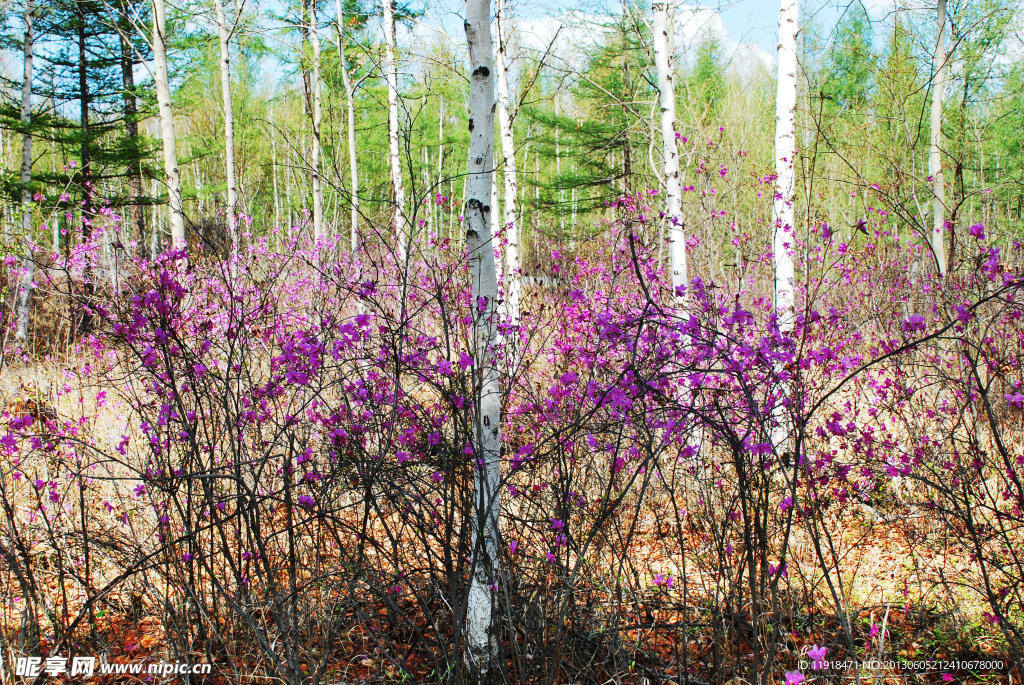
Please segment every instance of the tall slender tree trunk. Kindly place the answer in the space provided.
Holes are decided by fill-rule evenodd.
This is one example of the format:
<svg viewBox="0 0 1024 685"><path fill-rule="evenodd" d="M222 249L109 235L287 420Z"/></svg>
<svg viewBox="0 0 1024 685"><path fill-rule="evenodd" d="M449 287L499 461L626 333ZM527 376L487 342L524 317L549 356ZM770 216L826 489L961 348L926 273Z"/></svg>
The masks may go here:
<svg viewBox="0 0 1024 685"><path fill-rule="evenodd" d="M674 47L672 21L666 2L657 2L653 4L654 53L659 93L661 133L663 146L666 189L666 219L669 224L670 257L673 287L677 301L682 301L688 281L687 258L681 202L682 193L675 127L676 114L672 57Z"/></svg>
<svg viewBox="0 0 1024 685"><path fill-rule="evenodd" d="M400 155L398 89L394 11L394 0L382 0L385 38L385 65L389 118L389 163L394 202L393 225L398 245L398 257L400 261L405 261L409 240L404 210L405 196Z"/></svg>
<svg viewBox="0 0 1024 685"><path fill-rule="evenodd" d="M773 211L773 250L775 266L775 303L781 329L785 332L792 331L794 324L794 308L795 266L790 252L795 246L795 165L796 143L797 61L798 0L782 0L779 18L778 73L776 112L775 161L776 178Z"/></svg>
<svg viewBox="0 0 1024 685"><path fill-rule="evenodd" d="M358 162L356 145L354 92L345 54L344 29L344 11L343 0L336 0L337 8L338 51L343 85L346 97L347 125L347 135L349 164L351 203L350 249L354 252L358 249L359 186Z"/></svg>
<svg viewBox="0 0 1024 685"><path fill-rule="evenodd" d="M83 241L87 241L91 236L92 230L93 195L90 126L90 110L91 98L88 67L89 59L87 44L87 28L86 23L88 14L82 1L78 0L76 4L78 15L78 39L79 61L78 69L81 137L80 152L80 174L83 196L81 208L82 236Z"/></svg>
<svg viewBox="0 0 1024 685"><path fill-rule="evenodd" d="M514 323L519 321L521 297L519 231L517 208L518 190L517 167L513 131L513 124L516 113L512 108L509 78L508 44L510 34L505 0L497 0L496 19L498 34L497 67L498 101L497 105L504 171L504 227L507 244L504 249L504 280L510 318Z"/></svg>
<svg viewBox="0 0 1024 685"><path fill-rule="evenodd" d="M166 39L166 17L164 0L152 0L154 25L152 46L154 55L154 81L158 103L160 123L160 131L163 147L164 165L169 201L169 218L172 249L187 249L186 242L182 192L176 145L177 145L167 64Z"/></svg>
<svg viewBox="0 0 1024 685"><path fill-rule="evenodd" d="M220 48L220 72L224 122L225 142L225 158L227 189L227 204L225 214L227 225L231 238L232 257L237 258L238 248L237 203L238 203L234 145L234 117L231 93L230 42L235 23L229 27L224 9L223 0L214 0Z"/></svg>
<svg viewBox="0 0 1024 685"><path fill-rule="evenodd" d="M504 249L501 245L501 236L499 230L496 231L498 218L500 214L498 190L498 178L496 161L492 152L492 161L491 165L492 173L491 177L490 196L488 204L490 206L492 214L492 242L491 246L495 253L495 261L496 279L501 283L503 279L503 263Z"/></svg>
<svg viewBox="0 0 1024 685"><path fill-rule="evenodd" d="M274 126L274 110L272 106L269 111L270 129L270 138L272 153L272 179L274 198L274 228L280 231L280 206L279 195L278 172L276 137L276 130Z"/></svg>
<svg viewBox="0 0 1024 685"><path fill-rule="evenodd" d="M556 121L554 138L555 140L555 170L557 182L557 201L559 225L559 234L560 238L564 236L565 229L563 201L564 195L561 176L561 157L560 134L560 128ZM554 104L554 108L556 119L559 113L558 106L558 100L556 95Z"/></svg>
<svg viewBox="0 0 1024 685"><path fill-rule="evenodd" d="M796 144L797 64L798 0L781 0L779 19L777 60L778 64L776 112L775 158L775 194L773 206L773 244L775 288L775 309L781 333L790 333L795 323L795 267L791 250L795 249L795 166ZM779 392L781 397L772 412L772 424L769 429L771 441L776 455L781 459L789 450L790 423L782 399L791 393L788 381L780 380ZM780 378L785 372L780 364L773 370Z"/></svg>
<svg viewBox="0 0 1024 685"><path fill-rule="evenodd" d="M620 106L624 121L621 142L623 153L623 172L624 176L623 183L626 195L631 195L633 191L632 179L631 144L629 120L630 114L627 99L632 99L630 94L632 90L629 65L628 46L628 40L625 27L623 27L622 36L623 53L622 57L623 99Z"/></svg>
<svg viewBox="0 0 1024 685"><path fill-rule="evenodd" d="M135 62L132 47L128 39L131 29L131 24L126 4L124 0L119 5L120 40L121 56L122 82L124 93L124 102L125 132L129 141L132 158L129 163L128 174L130 224L133 228L141 255L143 250L146 224L145 213L141 200L143 190L141 160L140 155L137 99L133 68ZM123 242L131 239L130 232Z"/></svg>
<svg viewBox="0 0 1024 685"><path fill-rule="evenodd" d="M312 171L314 245L319 246L324 235L323 224L323 194L321 134L322 120L322 98L321 53L318 29L317 0L311 0L309 16L309 37L312 50L312 118L313 131L312 150Z"/></svg>
<svg viewBox="0 0 1024 685"><path fill-rule="evenodd" d="M87 12L82 1L78 0L76 6L78 13L79 87L81 143L80 152L82 198L80 215L82 243L87 243L92 237L94 207L93 202L94 191L92 177L90 114L91 96L89 80L89 55L87 49ZM79 332L86 333L92 329L93 316L89 307L83 307L78 326ZM95 294L95 286L90 268L86 267L83 278L83 291L87 301Z"/></svg>
<svg viewBox="0 0 1024 685"><path fill-rule="evenodd" d="M21 184L21 217L22 239L25 245L25 253L22 278L18 296L16 338L24 341L28 334L31 298L34 276L34 257L32 249L32 197L30 188L32 165L32 148L33 138L30 130L31 120L35 11L33 0L26 0L24 19L24 31L23 48L24 62L21 109L21 122L24 128L22 135Z"/></svg>
<svg viewBox="0 0 1024 685"><path fill-rule="evenodd" d="M443 96L439 100L439 112L438 158L437 180L436 185L437 193L440 194L443 189L444 145L444 128L445 102ZM441 211L441 206L434 202L433 204L435 209L437 220L436 224L438 235L443 237L444 233L444 217Z"/></svg>
<svg viewBox="0 0 1024 685"><path fill-rule="evenodd" d="M493 171L494 129L494 85L489 0L467 0L465 25L471 71L469 113L470 140L465 210L466 243L471 267L471 302L483 304L474 308L475 378L474 454L478 464L475 473L472 570L467 605L466 629L469 667L482 676L495 668L497 649L495 609L499 579L498 571L500 459L500 436L501 416L499 376L495 358L495 345L497 338L497 281L492 238L491 208L488 204Z"/></svg>
<svg viewBox="0 0 1024 685"><path fill-rule="evenodd" d="M945 75L947 58L945 40L946 6L945 0L937 0L937 30L934 54L934 74L930 115L930 135L929 168L933 190L933 216L931 236L929 240L939 274L944 277L947 269L945 254L944 236L946 219L945 190L941 155L942 139L942 103L945 92Z"/></svg>

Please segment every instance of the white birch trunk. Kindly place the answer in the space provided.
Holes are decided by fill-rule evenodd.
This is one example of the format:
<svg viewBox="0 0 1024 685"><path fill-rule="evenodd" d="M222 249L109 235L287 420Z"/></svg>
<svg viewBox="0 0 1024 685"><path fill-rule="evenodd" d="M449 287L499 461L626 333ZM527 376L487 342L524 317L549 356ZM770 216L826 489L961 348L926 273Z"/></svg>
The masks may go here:
<svg viewBox="0 0 1024 685"><path fill-rule="evenodd" d="M394 199L393 225L398 245L397 255L400 262L405 262L409 241L404 210L405 196L402 175L399 134L398 88L394 12L394 0L382 0L385 38L385 67L388 95L389 127L389 163Z"/></svg>
<svg viewBox="0 0 1024 685"><path fill-rule="evenodd" d="M673 290L677 301L685 301L684 291L688 283L687 257L681 203L682 194L678 153L675 128L676 121L673 64L672 60L674 43L672 21L667 2L655 2L652 7L653 11L654 53L659 94L661 134L663 146L666 193L666 219L669 225L670 258Z"/></svg>
<svg viewBox="0 0 1024 685"><path fill-rule="evenodd" d="M269 133L272 151L272 179L274 198L274 228L280 231L280 210L276 143L276 130L274 126L274 111L272 106L269 111L270 125Z"/></svg>
<svg viewBox="0 0 1024 685"><path fill-rule="evenodd" d="M937 9L937 30L934 56L935 72L932 87L932 95L930 115L930 135L929 168L933 189L933 218L931 235L929 240L940 276L945 276L946 264L944 240L945 224L945 203L944 180L941 155L942 137L942 103L945 91L946 51L945 41L946 5L945 0L938 0Z"/></svg>
<svg viewBox="0 0 1024 685"><path fill-rule="evenodd" d="M508 314L513 323L519 322L521 298L519 232L517 209L518 187L513 128L514 113L511 102L509 78L508 50L509 32L505 0L497 0L496 23L498 32L497 69L498 101L497 106L504 172L504 203L503 222L507 244L504 249L504 279Z"/></svg>
<svg viewBox="0 0 1024 685"><path fill-rule="evenodd" d="M773 210L775 279L776 308L781 329L785 332L792 331L794 324L794 293L795 269L791 251L795 246L795 182L797 75L798 0L782 0L779 17L778 74L776 113L775 159L776 182Z"/></svg>
<svg viewBox="0 0 1024 685"><path fill-rule="evenodd" d="M503 283L503 260L504 248L500 245L501 239L499 227L495 223L500 213L498 191L498 185L497 166L495 158L492 151L490 196L488 204L491 209L493 219L492 222L492 247L495 254L495 266L496 278L499 283Z"/></svg>
<svg viewBox="0 0 1024 685"><path fill-rule="evenodd" d="M32 286L34 277L34 256L32 250L32 197L30 188L32 164L32 136L29 127L31 119L34 37L34 6L32 0L26 0L24 19L24 36L23 47L24 63L21 108L21 123L26 127L22 135L21 184L21 203L22 239L25 245L25 255L23 261L23 272L18 295L16 339L25 340L28 334Z"/></svg>
<svg viewBox="0 0 1024 685"><path fill-rule="evenodd" d="M795 247L795 166L796 144L797 62L798 0L781 0L778 40L778 76L776 110L775 161L776 178L773 211L773 247L775 278L775 304L780 330L784 333L792 332L795 322L795 267L791 252ZM775 422L770 431L770 436L775 453L780 458L788 451L790 424L781 398L790 395L789 383L781 381L779 390L781 396L771 415ZM780 375L785 371L778 365L774 372Z"/></svg>
<svg viewBox="0 0 1024 685"><path fill-rule="evenodd" d="M500 458L500 427L501 421L499 375L495 360L497 280L492 240L490 193L493 170L494 135L494 87L489 0L467 0L465 25L471 73L470 84L469 123L470 138L465 210L466 246L469 252L474 319L476 408L474 445L476 458L472 569L467 605L467 659L469 667L480 675L492 670L497 652L495 603L497 595L498 569Z"/></svg>
<svg viewBox="0 0 1024 685"><path fill-rule="evenodd" d="M443 187L444 135L444 120L445 112L444 108L445 102L442 96L439 101L439 107L438 164L436 190L437 194L443 191ZM437 216L436 229L439 237L444 236L444 216L436 202L432 202Z"/></svg>
<svg viewBox="0 0 1024 685"><path fill-rule="evenodd" d="M231 97L230 40L234 25L229 28L222 0L214 0L219 39L220 55L220 71L224 121L225 141L225 157L227 193L226 219L232 242L232 255L237 258L238 250L237 219L237 188L234 147L234 124L233 105Z"/></svg>
<svg viewBox="0 0 1024 685"><path fill-rule="evenodd" d="M312 0L310 11L309 37L312 50L312 98L313 102L312 113L313 134L312 147L312 159L313 221L314 245L318 247L324 235L323 226L323 185L321 163L322 91L321 64L321 52L318 31L316 4L317 0Z"/></svg>
<svg viewBox="0 0 1024 685"><path fill-rule="evenodd" d="M358 248L359 187L355 127L355 117L354 94L344 50L344 15L343 0L336 0L337 11L338 49L343 85L346 96L348 149L350 178L351 208L350 247L354 253Z"/></svg>
<svg viewBox="0 0 1024 685"><path fill-rule="evenodd" d="M153 0L153 12L154 32L152 44L154 56L154 82L158 101L160 124L160 132L163 146L165 174L169 200L169 216L173 249L183 249L187 248L185 231L182 193L176 146L176 138L167 63L166 42L166 20L164 0Z"/></svg>

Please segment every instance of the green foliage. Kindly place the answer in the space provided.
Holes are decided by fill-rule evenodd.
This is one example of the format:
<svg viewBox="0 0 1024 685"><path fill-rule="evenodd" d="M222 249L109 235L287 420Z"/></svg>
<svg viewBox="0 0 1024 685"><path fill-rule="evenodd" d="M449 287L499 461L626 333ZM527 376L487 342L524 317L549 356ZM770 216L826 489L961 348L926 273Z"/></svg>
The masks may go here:
<svg viewBox="0 0 1024 685"><path fill-rule="evenodd" d="M130 134L128 124L147 116L146 101L151 99L150 89L136 85L133 92L142 106L131 114L126 107L125 70L151 57L148 44L128 16L143 24L149 19L147 6L121 5L95 0L57 0L36 6L33 95L34 107L28 131L33 135L38 162L33 166L33 190L63 186L70 161L76 162L68 191L77 202L98 195L85 189L99 189L103 197L116 206L125 202L124 183L127 172L152 157L154 147L146 139ZM0 106L0 126L19 134L26 130L20 121L20 100ZM8 164L3 190L14 200L20 195L20 164ZM23 30L19 16L14 35ZM14 85L20 97L21 81ZM20 37L15 41L19 51L22 47Z"/></svg>
<svg viewBox="0 0 1024 685"><path fill-rule="evenodd" d="M873 45L874 34L870 18L861 2L853 2L839 23L828 61L821 93L836 109L850 115L865 116L864 108L868 101L871 88L874 59Z"/></svg>
<svg viewBox="0 0 1024 685"><path fill-rule="evenodd" d="M717 121L721 114L721 103L726 94L727 87L724 69L723 45L715 33L705 32L698 45L693 68L689 80L689 97L695 100L700 106L702 124Z"/></svg>
<svg viewBox="0 0 1024 685"><path fill-rule="evenodd" d="M604 208L606 202L614 195L634 191L648 184L642 139L650 103L656 101L656 92L647 76L651 68L643 45L650 44L649 35L638 34L638 25L627 16L604 28L605 40L589 51L585 68L570 88L568 96L551 93L547 99L526 109L525 116L536 130L535 147L546 171L533 181L538 191L533 203L535 211L552 214L558 221L559 232L565 231L566 221Z"/></svg>
<svg viewBox="0 0 1024 685"><path fill-rule="evenodd" d="M661 149L647 7L627 6L625 12L587 21L588 42L578 63L519 50L512 61L514 101L523 100L515 124L524 251L541 234L572 241L587 237L615 195L661 187ZM802 31L798 183L800 203L813 191L851 217L862 211L868 193L901 212L901 226L925 220L916 204L927 195L928 112L935 22L904 11L873 19L861 2L852 2L834 27L820 27L809 17ZM66 163L86 157L97 195L126 206L129 172L140 167L149 197L134 202L161 202L163 165L156 133L156 105L149 78L139 64L149 59L147 3L135 7L137 26L103 0L53 0L41 20L32 129L38 158L33 170L33 188L54 187L64 179ZM311 0L291 0L273 9L245 3L231 43L231 87L236 123L236 158L241 206L257 236L300 223L311 202L311 133L307 89L311 55L300 25ZM1004 38L1014 32L1015 15L1003 0L949 0L951 58L944 111L944 162L957 221L979 212L1021 213L1024 158L1024 71L1007 58ZM713 217L725 199L703 193L707 176L727 167L731 184L764 178L772 172L775 86L772 68L753 62L739 63L715 33L705 33L688 46L689 60L677 55L677 131L689 141L680 147L683 182L699 189L683 198L688 224L719 266L756 258L757 237L736 243L732 230ZM449 36L423 40L415 44L399 31L401 154L411 217L458 239L457 216L465 182L467 74L463 56ZM190 221L220 220L226 191L219 49L210 0L195 0L174 6L169 21L171 71L180 168ZM366 221L379 221L390 204L386 94L378 4L362 0L343 0L345 61L353 87L361 208ZM338 51L336 5L332 0L317 0L324 110L321 136L328 230L347 231L350 189L346 94ZM119 28L131 40L139 111L131 116L125 109ZM16 69L11 69L0 121L11 142L21 130ZM85 64L89 126L82 128L77 30L83 20L90 48ZM20 190L16 145L6 144L2 192L16 203ZM733 199L729 208L759 236L770 209ZM11 5L1 37L9 51L20 50L18 7ZM400 3L396 19L412 29L422 13L421 5ZM80 200L82 173L70 190ZM131 121L139 123L139 136L128 135ZM229 0L229 20L240 5Z"/></svg>

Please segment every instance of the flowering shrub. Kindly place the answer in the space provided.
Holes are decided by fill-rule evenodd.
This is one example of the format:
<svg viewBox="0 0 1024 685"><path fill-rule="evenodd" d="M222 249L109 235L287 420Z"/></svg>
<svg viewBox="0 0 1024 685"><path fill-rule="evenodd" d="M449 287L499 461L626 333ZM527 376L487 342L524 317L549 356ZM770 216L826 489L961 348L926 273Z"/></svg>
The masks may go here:
<svg viewBox="0 0 1024 685"><path fill-rule="evenodd" d="M841 660L868 648L844 558L850 521L869 512L900 518L917 546L964 560L960 577L935 583L951 597L980 601L1012 664L1021 665L1022 398L1020 282L973 227L983 263L947 282L909 276L914 248L838 245L824 223L796 241L805 261L799 312L789 333L772 306L769 258L726 289L708 277L692 279L680 306L661 263L644 194L618 200L605 237L572 256L553 245L548 266L558 285L528 288L519 321L502 321L496 353L502 376L503 427L500 584L503 661L512 676L533 682L562 670L576 680L603 682L614 672L651 680L747 677L764 672L779 682L802 683L787 641L807 633L813 607L835 617L810 651L813 672L827 673L826 652ZM331 260L337 246L255 240L235 262L203 261L170 251L107 289L78 290L74 302L96 318L57 394L60 413L45 417L10 413L2 441L3 565L17 584L26 650L100 642L106 613L159 612L169 651L300 683L345 676L337 656L351 654L396 677L455 681L461 674L477 462L472 439L480 380L473 317L465 253L449 241L430 240L402 269L371 239L358 254ZM43 586L44 569L56 568L61 580L57 601ZM904 613L925 596L903 592ZM72 281L96 269L67 265ZM82 261L97 251L84 244L70 259Z"/></svg>

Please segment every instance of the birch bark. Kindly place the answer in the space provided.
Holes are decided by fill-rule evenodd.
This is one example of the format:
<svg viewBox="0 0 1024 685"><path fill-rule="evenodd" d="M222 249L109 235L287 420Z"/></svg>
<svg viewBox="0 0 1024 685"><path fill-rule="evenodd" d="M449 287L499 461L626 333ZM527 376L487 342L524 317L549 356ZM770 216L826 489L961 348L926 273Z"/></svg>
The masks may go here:
<svg viewBox="0 0 1024 685"><path fill-rule="evenodd" d="M929 240L940 276L944 277L947 269L945 254L944 236L946 216L944 180L941 155L942 139L942 103L945 91L945 75L947 58L945 40L946 0L937 0L937 30L934 54L934 73L930 114L930 135L929 168L933 190L933 218L931 234Z"/></svg>
<svg viewBox="0 0 1024 685"><path fill-rule="evenodd" d="M321 50L318 32L318 25L316 4L318 0L313 0L310 6L309 38L312 51L312 121L313 129L312 152L312 172L314 245L318 247L324 235L323 224L323 194L321 134L322 122L322 89L321 66Z"/></svg>
<svg viewBox="0 0 1024 685"><path fill-rule="evenodd" d="M350 179L351 209L350 248L354 253L358 248L359 185L355 129L355 117L354 94L344 49L344 13L343 0L336 0L338 41L337 46L343 84L346 96L347 124L347 135Z"/></svg>
<svg viewBox="0 0 1024 685"><path fill-rule="evenodd" d="M400 156L398 94L394 8L394 0L382 0L385 37L385 73L387 85L389 119L389 165L394 198L393 226L398 244L397 256L401 263L405 261L409 241L404 210L405 197Z"/></svg>
<svg viewBox="0 0 1024 685"><path fill-rule="evenodd" d="M517 211L518 186L513 127L513 123L516 113L513 109L510 94L508 49L509 33L506 0L497 0L496 13L496 24L498 33L497 68L498 101L497 106L504 172L504 199L503 226L507 243L504 249L504 279L507 301L507 309L512 322L517 324L520 314L521 291L520 270L519 227Z"/></svg>
<svg viewBox="0 0 1024 685"><path fill-rule="evenodd" d="M34 46L34 7L33 0L26 0L24 19L24 30L23 49L24 63L20 120L24 128L22 136L21 183L21 205L22 239L25 244L25 255L23 261L23 272L18 295L16 338L23 341L27 338L29 322L32 288L34 276L34 257L31 246L32 224L32 197L30 188L32 164L32 135L29 127L31 123L31 112Z"/></svg>
<svg viewBox="0 0 1024 685"><path fill-rule="evenodd" d="M132 153L136 157L130 161L129 174L129 185L131 222L134 226L140 255L144 254L145 212L140 200L142 196L142 166L139 157L139 135L137 99L133 68L134 64L134 53L127 37L131 28L126 2L120 2L118 6L119 12L119 23L122 28L119 32L121 52L122 81L124 89L124 104L125 132L132 145ZM130 232L123 242L128 241L131 237Z"/></svg>
<svg viewBox="0 0 1024 685"><path fill-rule="evenodd" d="M672 20L667 2L657 2L653 4L654 53L659 93L660 124L664 158L664 171L666 186L666 219L669 225L670 260L672 272L672 284L677 301L685 301L685 291L688 281L687 257L681 203L682 193L675 125L676 120L673 66L672 62L673 38Z"/></svg>
<svg viewBox="0 0 1024 685"><path fill-rule="evenodd" d="M152 0L154 28L152 45L154 56L154 81L158 102L160 125L160 131L164 156L164 168L169 199L169 215L172 245L172 249L183 249L187 247L185 234L183 201L176 145L177 145L167 64L166 39L166 16L164 0Z"/></svg>
<svg viewBox="0 0 1024 685"><path fill-rule="evenodd" d="M225 142L225 157L227 193L226 219L232 242L232 255L237 258L238 248L237 223L237 188L234 147L234 122L233 105L231 95L230 40L234 27L234 21L229 28L222 0L214 0L220 48L220 72L224 122Z"/></svg>
<svg viewBox="0 0 1024 685"><path fill-rule="evenodd" d="M776 308L782 332L792 331L794 323L794 292L795 268L790 250L794 248L796 127L795 118L797 98L797 56L798 0L781 0L779 20L778 73L776 112L775 161L776 178L773 211L773 250L775 265L775 286Z"/></svg>
<svg viewBox="0 0 1024 685"><path fill-rule="evenodd" d="M791 251L795 246L795 165L796 143L795 115L797 99L797 62L798 0L781 0L778 39L778 76L776 110L775 163L776 176L773 209L773 244L775 287L775 306L780 331L785 335L793 330L795 322L795 267ZM788 451L790 424L783 400L791 393L788 381L782 379L779 388L780 397L772 412L773 421L770 430L770 438L776 455L780 458ZM786 374L780 363L773 370L781 378Z"/></svg>
<svg viewBox="0 0 1024 685"><path fill-rule="evenodd" d="M494 85L489 0L467 0L465 26L470 64L469 125L470 139L465 209L466 245L470 258L475 349L474 376L476 402L474 452L476 458L472 569L467 604L466 631L468 646L467 660L471 669L482 675L494 669L497 652L495 609L498 578L500 455L500 428L501 420L499 376L495 358L497 282L492 237L490 194L493 171L494 132Z"/></svg>

